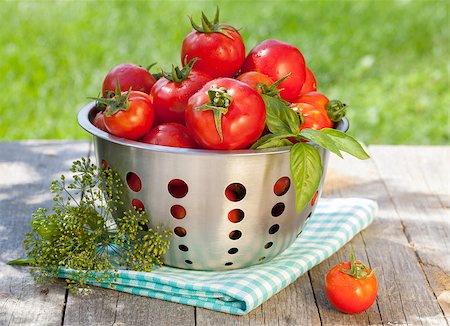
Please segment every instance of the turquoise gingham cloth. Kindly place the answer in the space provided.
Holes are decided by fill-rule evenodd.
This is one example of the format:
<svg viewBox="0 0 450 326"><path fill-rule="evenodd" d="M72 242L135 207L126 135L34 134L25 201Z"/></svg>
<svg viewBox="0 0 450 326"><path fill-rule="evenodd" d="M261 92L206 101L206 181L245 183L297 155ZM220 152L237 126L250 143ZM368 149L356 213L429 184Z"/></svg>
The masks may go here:
<svg viewBox="0 0 450 326"><path fill-rule="evenodd" d="M114 289L120 291L219 311L232 314L243 315L249 312L290 284L310 269L332 255L342 247L359 232L368 226L372 221L378 209L376 201L359 198L322 198L318 204L314 214L305 227L300 237L287 249L281 254L272 260L266 263L242 269L218 272L186 270L164 266L156 269L150 273L119 270L118 277L112 285L91 281L91 285ZM70 277L69 271L61 271L60 277Z"/></svg>

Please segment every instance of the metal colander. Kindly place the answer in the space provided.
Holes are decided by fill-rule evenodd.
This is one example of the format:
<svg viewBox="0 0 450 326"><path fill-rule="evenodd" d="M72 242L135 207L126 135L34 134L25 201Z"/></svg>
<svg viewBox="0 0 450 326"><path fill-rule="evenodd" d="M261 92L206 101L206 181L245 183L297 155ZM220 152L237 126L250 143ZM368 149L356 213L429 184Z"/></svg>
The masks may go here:
<svg viewBox="0 0 450 326"><path fill-rule="evenodd" d="M206 270L223 270L241 268L269 261L282 252L298 237L314 210L321 193L323 177L315 198L298 214L295 209L295 190L291 180L289 164L289 147L269 150L249 150L221 151L177 148L152 145L115 137L96 128L91 122L96 112L95 103L90 103L81 109L78 115L79 124L93 136L97 162L114 169L125 181L125 210L135 206L145 210L151 218L149 227L160 226L173 231L170 241L170 247L163 260L165 264L185 269ZM328 151L318 148L325 172L328 158ZM344 119L337 128L345 132L348 128L348 121Z"/></svg>

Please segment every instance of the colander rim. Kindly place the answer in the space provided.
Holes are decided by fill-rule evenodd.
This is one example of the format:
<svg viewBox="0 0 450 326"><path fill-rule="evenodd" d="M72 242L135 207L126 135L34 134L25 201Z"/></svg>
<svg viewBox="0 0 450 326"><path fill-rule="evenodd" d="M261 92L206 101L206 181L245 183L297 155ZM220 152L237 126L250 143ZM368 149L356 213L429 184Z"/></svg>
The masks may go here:
<svg viewBox="0 0 450 326"><path fill-rule="evenodd" d="M91 123L90 116L93 117L96 112L95 106L96 106L95 100L83 106L79 111L77 117L77 121L82 128L93 136L114 143L139 149L161 152L187 154L199 154L210 155L214 154L223 155L261 155L285 153L290 151L291 146L286 146L277 148L261 149L255 150L251 149L231 150L220 150L198 149L194 149L173 147L150 144L114 136L96 127ZM346 133L349 128L349 123L348 119L344 117L337 125L336 129Z"/></svg>

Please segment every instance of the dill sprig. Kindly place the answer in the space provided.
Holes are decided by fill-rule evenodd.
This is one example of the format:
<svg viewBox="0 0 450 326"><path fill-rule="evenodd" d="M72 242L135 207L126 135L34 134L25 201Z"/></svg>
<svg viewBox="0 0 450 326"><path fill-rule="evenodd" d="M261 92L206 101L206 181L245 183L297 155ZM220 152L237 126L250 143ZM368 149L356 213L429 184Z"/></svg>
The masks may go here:
<svg viewBox="0 0 450 326"><path fill-rule="evenodd" d="M131 210L123 212L117 208L123 206L121 199L124 187L121 179L117 173L110 169L99 168L88 159L83 158L72 163L71 172L73 179L69 181L64 175L52 182L51 191L54 195L54 204L51 211L41 208L33 215L32 230L26 235L24 246L32 266L31 271L36 281L40 284L54 281L63 267L69 274L66 280L71 290L89 290L88 281L101 282L111 284L117 276L118 268L149 272L157 265L162 265L162 257L168 248L170 232L159 227L149 228L149 218L144 211Z"/></svg>

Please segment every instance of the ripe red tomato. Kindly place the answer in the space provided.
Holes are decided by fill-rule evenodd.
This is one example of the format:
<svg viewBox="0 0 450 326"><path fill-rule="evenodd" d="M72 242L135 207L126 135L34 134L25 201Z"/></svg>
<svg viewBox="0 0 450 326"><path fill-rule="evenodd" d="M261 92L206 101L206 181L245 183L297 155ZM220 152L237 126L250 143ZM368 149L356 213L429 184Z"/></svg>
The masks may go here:
<svg viewBox="0 0 450 326"><path fill-rule="evenodd" d="M258 92L247 85L237 80L229 78L219 78L211 81L206 84L196 93L189 99L186 111L186 124L193 137L200 146L209 149L218 149L227 150L248 148L253 143L260 137L264 129L266 112L264 102Z"/></svg>
<svg viewBox="0 0 450 326"><path fill-rule="evenodd" d="M325 280L325 292L330 302L336 309L349 314L353 314L361 312L368 309L375 301L378 290L378 285L376 277L371 269L359 261L355 261L353 252L349 262L342 262L332 268L327 274Z"/></svg>
<svg viewBox="0 0 450 326"><path fill-rule="evenodd" d="M122 95L117 95L113 98L104 112L104 120L107 131L113 135L129 139L136 140L140 138L148 132L153 125L154 117L154 110L149 96L140 92L134 92L132 91L128 93L122 92ZM125 95L128 94L128 99Z"/></svg>
<svg viewBox="0 0 450 326"><path fill-rule="evenodd" d="M99 129L103 131L107 131L104 121L104 116L102 111L99 111L94 118L93 122L92 123Z"/></svg>
<svg viewBox="0 0 450 326"><path fill-rule="evenodd" d="M249 71L239 75L236 79L245 83L260 93L262 93L262 89L257 87L260 83L262 83L268 86L271 86L274 82L270 77L266 75L256 71Z"/></svg>
<svg viewBox="0 0 450 326"><path fill-rule="evenodd" d="M326 105L329 101L329 99L323 94L316 91L313 91L303 94L297 98L294 102L299 103L299 102L304 103L310 104L320 109L324 109L325 110Z"/></svg>
<svg viewBox="0 0 450 326"><path fill-rule="evenodd" d="M278 40L268 39L257 45L251 50L245 59L242 68L242 72L257 71L267 75L273 80L276 81L290 74L278 87L280 90L280 96L288 102L292 102L296 100L305 81L306 75L306 70L305 61L303 55L295 46Z"/></svg>
<svg viewBox="0 0 450 326"><path fill-rule="evenodd" d="M164 146L176 147L185 148L197 148L198 146L189 134L187 128L181 124L175 123L164 123L166 124L161 124L151 129L149 133L144 136L141 141L146 143Z"/></svg>
<svg viewBox="0 0 450 326"><path fill-rule="evenodd" d="M199 59L195 66L195 70L201 71L214 78L219 77L234 77L240 69L245 58L245 46L242 38L237 29L232 26L225 24L219 24L218 20L219 16L217 10L215 19L211 22L203 15L201 26L196 25L191 18L191 22L194 29L185 37L182 43L181 58L182 64L186 63L195 58Z"/></svg>
<svg viewBox="0 0 450 326"><path fill-rule="evenodd" d="M302 95L306 93L316 91L317 89L317 82L315 77L311 70L307 67L306 68L306 78L302 88L299 95Z"/></svg>
<svg viewBox="0 0 450 326"><path fill-rule="evenodd" d="M323 128L333 128L334 124L330 119L327 114L326 105L329 101L327 97L319 92L313 91L314 92L309 92L302 95L290 106L294 111L303 115L304 121L302 125L300 126L300 130L308 128L319 130Z"/></svg>
<svg viewBox="0 0 450 326"><path fill-rule="evenodd" d="M188 99L206 83L212 79L211 77L199 71L191 70L192 64L196 61L191 61L191 63L182 69L173 68L171 75L167 74L156 82L152 89L150 94L153 99L153 105L155 112L156 118L160 123L171 122L176 122L185 125L185 110L187 105Z"/></svg>
<svg viewBox="0 0 450 326"><path fill-rule="evenodd" d="M120 64L112 68L107 74L103 82L102 89L102 94L104 98L108 97L108 92L112 96L116 89L117 80L119 82L121 91L128 91L130 88L134 91L140 91L149 94L152 87L155 84L156 80L150 72L145 68L136 64L124 63L125 64Z"/></svg>
<svg viewBox="0 0 450 326"><path fill-rule="evenodd" d="M319 108L307 103L292 103L289 107L298 113L301 113L303 117L303 123L299 127L300 130L308 128L319 130L323 128L333 128L333 123L328 117L326 110Z"/></svg>

